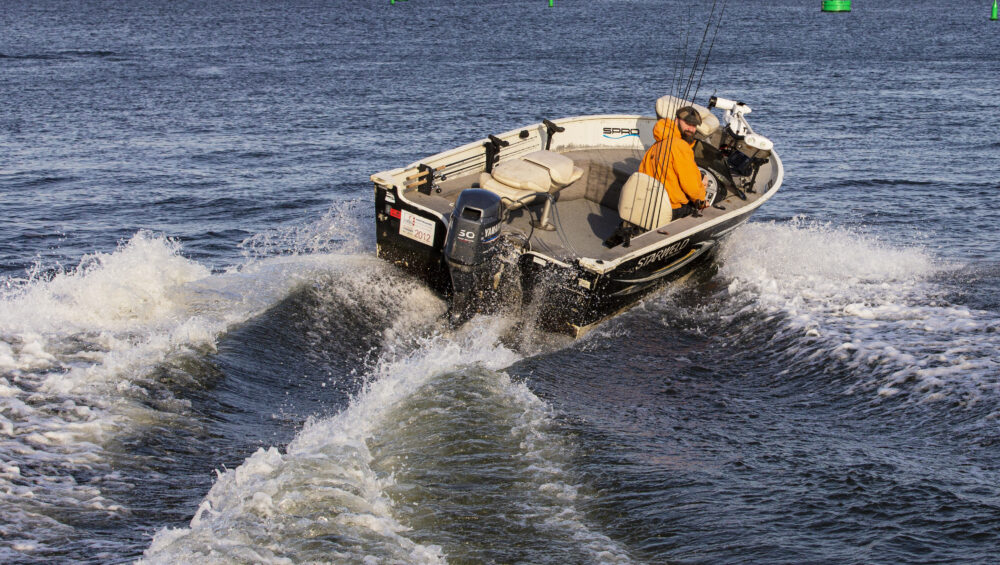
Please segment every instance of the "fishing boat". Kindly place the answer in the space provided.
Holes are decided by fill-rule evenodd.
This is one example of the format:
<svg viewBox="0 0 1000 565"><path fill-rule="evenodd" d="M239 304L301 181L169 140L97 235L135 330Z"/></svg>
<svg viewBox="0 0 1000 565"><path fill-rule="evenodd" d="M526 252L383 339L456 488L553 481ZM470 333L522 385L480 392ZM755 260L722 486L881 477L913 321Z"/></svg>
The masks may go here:
<svg viewBox="0 0 1000 565"><path fill-rule="evenodd" d="M450 318L457 324L474 315L529 308L540 328L579 336L601 321L632 306L653 290L687 275L714 255L721 239L742 224L780 188L784 169L771 141L753 131L746 118L752 109L745 103L712 96L706 107L668 94L656 101L656 116L626 115L591 115L547 120L486 138L374 175L377 255L417 277L450 300ZM695 161L707 183L705 207L693 215L671 221L671 204L661 183L637 171L644 154L654 142L653 128L659 118L672 119L678 107L692 106L701 117L694 146Z"/></svg>

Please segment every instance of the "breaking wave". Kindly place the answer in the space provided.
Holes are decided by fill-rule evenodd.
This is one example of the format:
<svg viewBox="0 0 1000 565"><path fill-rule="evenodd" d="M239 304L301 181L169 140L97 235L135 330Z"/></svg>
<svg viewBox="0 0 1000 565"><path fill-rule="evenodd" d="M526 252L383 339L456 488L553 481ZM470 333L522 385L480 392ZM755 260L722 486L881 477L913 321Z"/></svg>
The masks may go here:
<svg viewBox="0 0 1000 565"><path fill-rule="evenodd" d="M311 232L310 247L324 252L308 254L259 253L221 274L183 256L179 242L144 230L121 242L115 252L86 255L75 268L44 269L40 264L23 277L0 280L0 508L9 519L0 548L0 562L65 551L75 543L85 546L97 544L80 524L125 518L133 511L120 496L134 480L119 471L139 455L122 448L120 441L156 431L198 426L186 387L202 388L211 384L194 381L207 375L176 369L214 352L218 338L231 328L265 312L298 287L322 279L322 275L341 272L355 289L364 289L378 272L390 268L372 256L337 252L337 246L352 248L357 242L337 235L323 239L323 230L336 222L337 208L317 224L294 229ZM397 292L414 292L403 284Z"/></svg>
<svg viewBox="0 0 1000 565"><path fill-rule="evenodd" d="M721 253L721 273L728 278L730 295L751 297L745 306L782 314L789 329L810 345L804 349L825 351L824 356L847 364L858 378L845 391L850 394L871 390L883 398L903 394L920 401L953 400L964 406L972 406L988 394L995 395L1000 384L997 359L992 355L1000 346L996 312L980 310L949 300L950 290L941 279L958 268L941 262L923 249L896 247L855 232L798 219L788 224L756 223L745 226L725 243Z"/></svg>
<svg viewBox="0 0 1000 565"><path fill-rule="evenodd" d="M501 344L501 337L509 328L510 320L479 318L456 332L443 334L427 325L425 335L388 344L369 372L366 386L344 410L332 417L311 421L283 451L273 447L259 450L236 469L222 471L188 528L161 530L142 560L147 563L199 562L232 563L245 560L275 562L372 562L442 563L452 558L477 561L538 560L552 555L553 546L563 545L576 562L627 562L627 554L607 537L589 527L579 507L579 486L568 469L574 448L555 429L550 408L523 384L511 380L503 370L521 356ZM524 534L506 547L494 538L505 531ZM545 543L524 543L523 535L537 536ZM473 539L492 539L490 543L478 548ZM482 537L469 531L481 528Z"/></svg>

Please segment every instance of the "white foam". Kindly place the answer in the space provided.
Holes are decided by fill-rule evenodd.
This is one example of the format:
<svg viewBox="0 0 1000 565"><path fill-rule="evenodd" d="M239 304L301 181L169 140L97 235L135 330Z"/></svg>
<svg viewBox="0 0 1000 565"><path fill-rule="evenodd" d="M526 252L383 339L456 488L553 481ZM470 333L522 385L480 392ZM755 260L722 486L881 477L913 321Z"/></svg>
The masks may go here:
<svg viewBox="0 0 1000 565"><path fill-rule="evenodd" d="M191 75L202 78L217 78L225 76L226 70L217 66L206 66L204 67L199 67L191 70Z"/></svg>
<svg viewBox="0 0 1000 565"><path fill-rule="evenodd" d="M975 403L983 390L996 386L998 363L991 355L1000 345L997 335L986 330L998 323L994 315L947 303L932 276L954 267L938 262L924 250L896 247L858 233L797 219L789 224L759 223L746 225L728 239L721 250L722 274L731 278L730 293L754 292L757 307L783 313L791 329L829 343L828 354L857 368L861 380L847 391L875 390L880 397L896 396L905 382L915 382L910 391L922 398L958 397L967 404Z"/></svg>
<svg viewBox="0 0 1000 565"><path fill-rule="evenodd" d="M301 527L357 540L355 547L329 547L361 560L373 546L388 554L386 558L425 563L444 562L439 547L416 544L405 537L406 528L393 518L391 502L384 493L393 478L379 475L371 468L372 456L365 443L396 405L433 376L460 363L481 362L488 364L510 362L514 357L509 352L495 351L472 360L457 342L442 341L439 337L419 340L422 346L410 356L396 357L392 343L362 393L341 414L322 420L309 422L281 455L276 448L261 449L235 470L222 472L186 531L168 530L158 533L144 555L143 563L172 563L198 556L210 556L223 562L236 560L230 550L234 545L258 547L295 546L300 542L287 536ZM283 518L281 531L272 531L264 518L273 518L273 508L280 508ZM323 521L316 518L293 524L295 517L316 508L323 508Z"/></svg>
<svg viewBox="0 0 1000 565"><path fill-rule="evenodd" d="M22 538L39 547L59 546L66 537L62 527L37 525L45 517L34 509L38 505L113 513L128 512L118 502L104 499L100 490L101 474L110 478L115 474L105 446L123 433L136 434L145 426L183 425L190 402L181 398L164 397L165 390L155 382L153 368L174 356L212 349L218 337L230 327L264 311L295 288L325 274L339 272L357 288L364 290L372 276L390 267L370 255L328 253L275 257L260 257L220 275L182 256L177 242L142 231L109 254L98 253L85 257L78 267L43 276L37 268L25 280L6 280L0 302L0 465L9 471L0 474L0 507L9 515L23 515L10 539ZM414 302L431 311L442 303L425 290L424 296L403 284L401 291L416 293ZM69 479L74 469L84 469L95 478L87 486Z"/></svg>
<svg viewBox="0 0 1000 565"><path fill-rule="evenodd" d="M411 399L442 376L472 368L493 372L498 380L481 402L514 404L519 415L511 431L521 453L511 455L511 461L519 461L537 486L533 512L549 516L539 524L560 540L568 536L583 543L598 561L627 561L627 554L606 536L590 529L575 505L579 492L565 468L570 459L566 444L551 434L551 409L522 383L513 383L501 370L521 357L500 344L500 337L509 330L510 321L497 318L476 318L454 333L388 338L363 390L339 415L309 422L282 453L273 448L259 450L236 469L222 472L187 529L162 530L144 554L144 563L166 563L206 559L219 563L239 561L233 547L259 550L281 548L298 561L325 560L336 554L339 561L439 563L446 561L441 546L411 541L408 527L399 521L388 493L396 484L395 473L374 465L369 443L401 420L407 423L449 408L421 402L419 412L409 412ZM325 545L318 555L305 541L322 536L341 541ZM379 465L399 468L406 463L389 456ZM433 537L433 532L424 532L422 538Z"/></svg>
<svg viewBox="0 0 1000 565"><path fill-rule="evenodd" d="M243 266L268 257L294 255L311 255L335 252L342 254L367 253L373 251L370 247L372 238L367 236L371 231L370 202L363 200L350 200L340 202L331 208L319 219L305 224L279 227L256 234L248 238L240 244L245 259Z"/></svg>
<svg viewBox="0 0 1000 565"><path fill-rule="evenodd" d="M143 557L147 562L300 562L312 554L307 546L326 535L358 542L335 547L320 542L316 560L368 560L373 552L395 562L438 563L445 559L440 547L408 540L406 527L395 518L386 490L395 479L372 469L367 441L411 394L438 375L468 365L499 371L521 357L498 343L511 321L496 318L480 319L449 335L426 334L444 312L444 303L418 283L401 283L397 273L371 255L337 251L361 245L340 211L302 229L278 230L247 242L247 262L220 274L184 257L177 242L144 231L137 234L112 253L87 256L78 267L42 277L37 271L23 281L6 281L0 303L0 506L17 526L9 539L32 551L58 546L73 529L52 520L39 508L60 507L75 515L128 513L128 509L101 493L101 479L118 480L105 446L124 433L135 434L143 427L183 420L188 401L180 399L150 403L151 369L176 355L195 350L210 350L225 329L264 311L296 287L333 275L349 284L321 287L329 307L352 302L404 305L387 313L393 321L383 333L384 353L370 370L368 384L343 412L331 418L309 422L282 453L273 448L259 450L236 469L222 472L187 528L160 530ZM516 428L540 497L551 511L553 532L567 527L604 553L623 554L605 536L591 531L575 507L579 494L545 429L548 408L523 385L500 381L511 397L523 405L524 419ZM73 469L85 469L94 479L87 485L72 479Z"/></svg>
<svg viewBox="0 0 1000 565"><path fill-rule="evenodd" d="M552 432L554 415L550 407L532 393L525 384L507 381L505 389L524 410L511 433L520 440L521 453L518 458L525 462L527 471L532 474L535 487L534 503L545 517L543 524L554 539L564 539L568 536L589 554L589 561L600 563L631 563L630 558L627 551L600 531L593 529L577 506L580 502L580 486L569 469L574 455L572 447Z"/></svg>

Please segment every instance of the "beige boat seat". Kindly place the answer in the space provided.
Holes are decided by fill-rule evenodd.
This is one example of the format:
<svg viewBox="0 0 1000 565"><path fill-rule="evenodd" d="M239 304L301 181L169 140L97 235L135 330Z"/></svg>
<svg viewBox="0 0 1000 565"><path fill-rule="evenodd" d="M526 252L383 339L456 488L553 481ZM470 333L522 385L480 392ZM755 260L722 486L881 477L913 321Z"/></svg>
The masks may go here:
<svg viewBox="0 0 1000 565"><path fill-rule="evenodd" d="M708 108L670 95L665 95L657 100L656 105L656 111L658 118L674 118L678 109L685 106L692 106L699 114L702 119L702 124L698 126L697 133L703 137L709 137L720 128L720 121Z"/></svg>
<svg viewBox="0 0 1000 565"><path fill-rule="evenodd" d="M669 197L664 185L656 179L641 172L636 172L630 176L622 188L618 205L620 218L645 230L651 230L662 226L670 222L673 214Z"/></svg>
<svg viewBox="0 0 1000 565"><path fill-rule="evenodd" d="M540 192L553 193L579 179L583 174L583 169L574 165L573 160L564 155L548 150L539 150L511 160L501 162L494 167L491 173L481 172L479 181L480 187L492 191L510 202L512 208L525 204L532 199L527 197Z"/></svg>

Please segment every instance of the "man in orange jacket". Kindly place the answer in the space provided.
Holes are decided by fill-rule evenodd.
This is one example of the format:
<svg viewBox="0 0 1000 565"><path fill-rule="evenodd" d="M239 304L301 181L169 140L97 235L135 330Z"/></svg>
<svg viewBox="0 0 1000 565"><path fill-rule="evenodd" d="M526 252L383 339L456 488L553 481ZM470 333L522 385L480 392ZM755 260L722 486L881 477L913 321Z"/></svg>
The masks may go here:
<svg viewBox="0 0 1000 565"><path fill-rule="evenodd" d="M677 110L675 119L671 120L665 118L658 121L654 127L654 137L656 141L645 154L638 170L658 180L665 186L671 203L673 220L690 215L697 210L705 208L706 184L695 162L693 148L697 126L701 124L701 117L693 107L687 105Z"/></svg>

